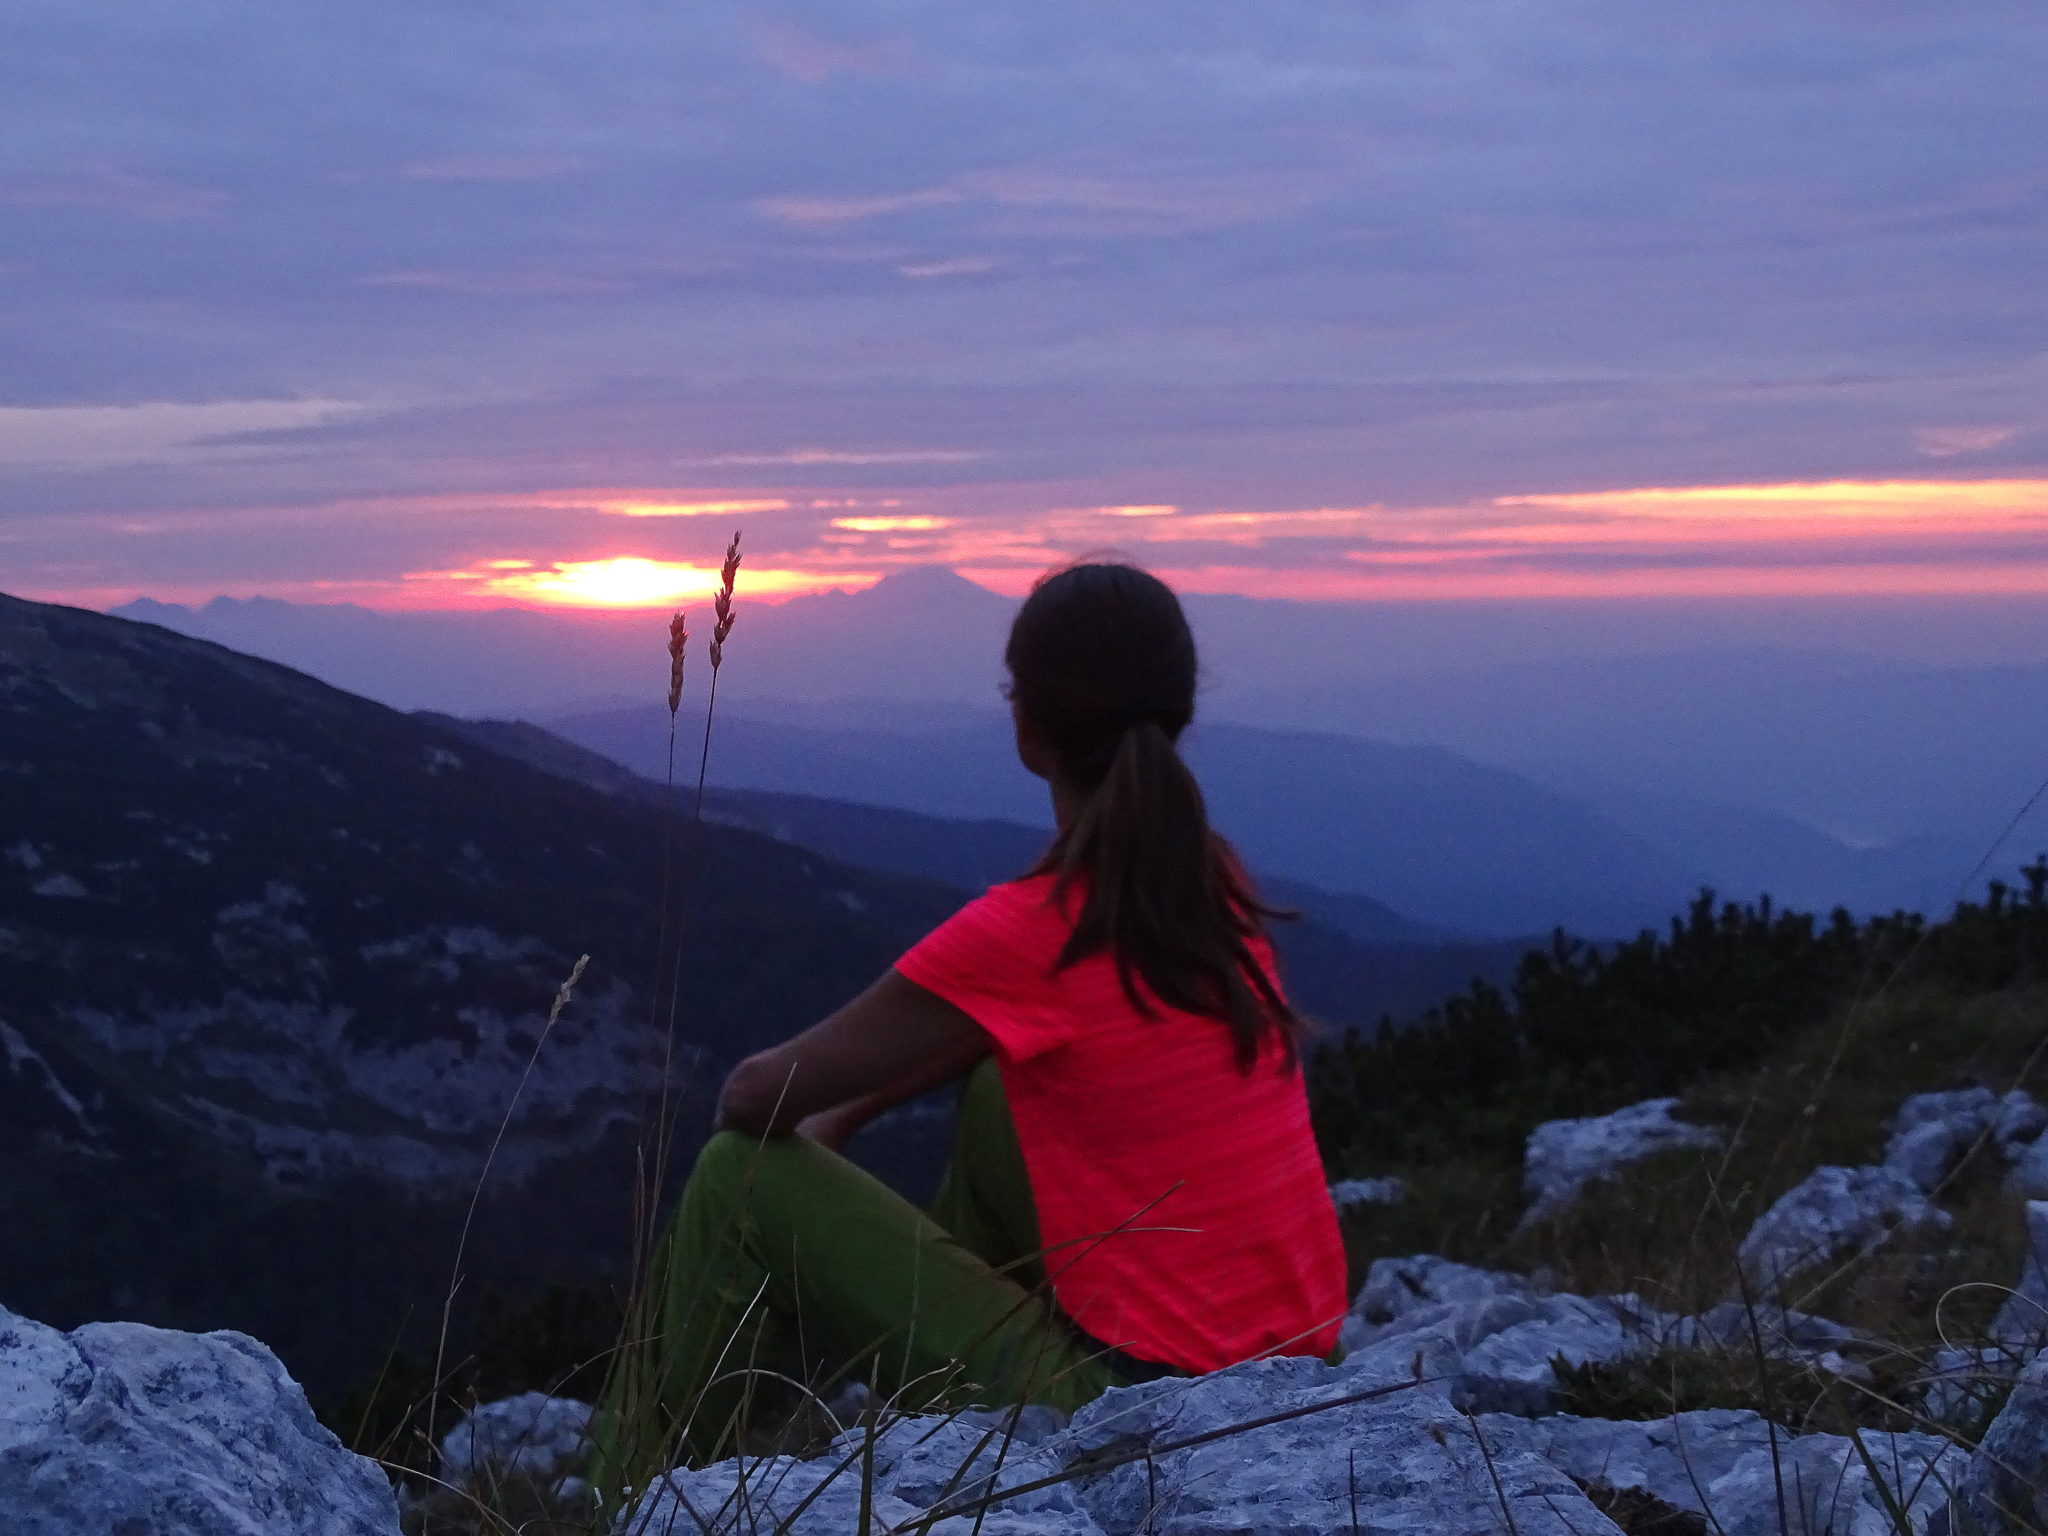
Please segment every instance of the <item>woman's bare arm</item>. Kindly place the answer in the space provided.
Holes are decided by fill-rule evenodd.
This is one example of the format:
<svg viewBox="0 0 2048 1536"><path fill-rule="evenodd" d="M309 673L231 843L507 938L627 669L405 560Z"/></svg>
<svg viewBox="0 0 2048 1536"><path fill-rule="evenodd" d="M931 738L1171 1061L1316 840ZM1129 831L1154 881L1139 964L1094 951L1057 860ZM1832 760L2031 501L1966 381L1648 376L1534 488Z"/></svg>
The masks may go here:
<svg viewBox="0 0 2048 1536"><path fill-rule="evenodd" d="M987 1037L966 1013L891 969L858 997L815 1026L781 1044L747 1058L735 1067L720 1092L717 1126L762 1136L782 1136L823 1111L846 1111L830 1120L830 1136L842 1141L858 1123L970 1069L990 1051Z"/></svg>

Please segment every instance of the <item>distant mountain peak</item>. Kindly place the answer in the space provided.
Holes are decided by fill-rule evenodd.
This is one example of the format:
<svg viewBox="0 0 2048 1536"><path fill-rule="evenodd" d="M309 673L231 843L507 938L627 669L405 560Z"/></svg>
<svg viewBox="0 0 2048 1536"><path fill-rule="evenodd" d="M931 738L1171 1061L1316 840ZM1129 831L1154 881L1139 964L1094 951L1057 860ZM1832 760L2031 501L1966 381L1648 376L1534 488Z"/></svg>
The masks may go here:
<svg viewBox="0 0 2048 1536"><path fill-rule="evenodd" d="M913 567L891 573L866 591L863 596L883 595L920 601L940 600L955 601L965 600L990 605L1007 605L1009 600L944 565L926 565Z"/></svg>

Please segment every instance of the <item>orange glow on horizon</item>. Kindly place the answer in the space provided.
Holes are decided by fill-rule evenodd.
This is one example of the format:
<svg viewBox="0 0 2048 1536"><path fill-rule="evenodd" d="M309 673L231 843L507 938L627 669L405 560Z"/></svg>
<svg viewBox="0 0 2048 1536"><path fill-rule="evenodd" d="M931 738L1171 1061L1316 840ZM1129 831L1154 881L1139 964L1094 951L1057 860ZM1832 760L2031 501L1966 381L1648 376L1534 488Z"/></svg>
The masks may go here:
<svg viewBox="0 0 2048 1536"><path fill-rule="evenodd" d="M780 499L679 502L655 500L619 499L593 503L597 510L608 514L638 518L688 517L782 511L790 509L790 502Z"/></svg>
<svg viewBox="0 0 2048 1536"><path fill-rule="evenodd" d="M876 516L854 516L833 518L830 525L833 529L856 533L922 532L944 530L955 526L955 519L928 515L880 515Z"/></svg>
<svg viewBox="0 0 2048 1536"><path fill-rule="evenodd" d="M1197 591L1333 600L2048 593L2048 477L1993 479L1853 479L1533 492L1436 505L1211 503L1182 505L1142 498L1166 486L1127 485L1127 503L1060 490L1033 506L1022 486L815 500L713 489L613 488L359 501L280 509L299 528L342 520L392 529L442 513L474 532L456 568L389 574L375 567L138 589L164 601L202 602L223 593L406 609L517 606L588 612L661 608L707 600L718 580L715 551L730 528L639 527L641 549L618 553L619 517L674 518L775 507L781 514L749 525L741 589L766 604L818 591L863 589L893 570L941 564L1006 595L1021 595L1043 571L1079 556L1112 549ZM71 562L37 585L45 599L111 607L138 593L126 571ZM223 527L222 513L109 514L109 535L146 529L157 535ZM508 534L492 515L514 515Z"/></svg>
<svg viewBox="0 0 2048 1536"><path fill-rule="evenodd" d="M461 598L495 597L549 607L600 609L664 608L707 599L719 588L720 566L663 561L633 555L591 560L558 562L543 566L517 561L489 560L465 570L410 572L403 578L418 591L435 591ZM879 577L872 573L824 573L764 567L743 567L742 586L752 596L771 601L817 591L870 585Z"/></svg>
<svg viewBox="0 0 2048 1536"><path fill-rule="evenodd" d="M1715 486L1638 488L1585 493L1527 494L1494 498L1496 507L1533 507L1666 518L1692 518L1704 511L1724 517L1862 518L1939 516L1949 510L2039 517L2048 515L2048 481L2031 479L1945 481L1913 480L1796 482Z"/></svg>

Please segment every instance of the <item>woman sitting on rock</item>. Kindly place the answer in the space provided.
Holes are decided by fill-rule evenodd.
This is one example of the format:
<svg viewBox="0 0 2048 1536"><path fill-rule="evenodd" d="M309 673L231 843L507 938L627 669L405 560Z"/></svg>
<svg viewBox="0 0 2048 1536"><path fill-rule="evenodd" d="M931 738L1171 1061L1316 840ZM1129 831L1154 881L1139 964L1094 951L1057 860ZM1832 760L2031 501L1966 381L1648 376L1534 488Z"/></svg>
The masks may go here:
<svg viewBox="0 0 2048 1536"><path fill-rule="evenodd" d="M1346 1304L1344 1254L1309 1123L1297 1052L1302 1027L1280 989L1259 903L1228 847L1208 826L1201 792L1175 747L1194 710L1198 660L1179 602L1162 582L1129 566L1094 562L1043 578L1017 613L1005 653L1018 757L1049 785L1058 833L1034 870L969 902L847 1006L790 1041L741 1061L722 1086L716 1132L697 1161L655 1263L645 1337L615 1375L612 1399L622 1421L645 1425L655 1404L667 1453L679 1434L692 1460L714 1460L734 1449L752 1377L777 1368L793 1348L834 1359L905 1407L934 1400L1079 1405L1113 1386L1275 1354L1327 1355ZM955 1150L933 1209L919 1211L837 1153L853 1132L888 1108L964 1077Z"/></svg>

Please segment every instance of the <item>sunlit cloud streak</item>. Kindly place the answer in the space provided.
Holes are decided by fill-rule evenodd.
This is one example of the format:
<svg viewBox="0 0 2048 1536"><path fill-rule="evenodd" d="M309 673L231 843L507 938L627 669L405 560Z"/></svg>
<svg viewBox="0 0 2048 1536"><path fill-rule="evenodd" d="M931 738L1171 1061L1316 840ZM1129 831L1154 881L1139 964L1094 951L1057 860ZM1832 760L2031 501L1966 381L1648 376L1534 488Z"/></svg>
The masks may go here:
<svg viewBox="0 0 2048 1536"><path fill-rule="evenodd" d="M781 565L764 596L865 584L887 569L943 562L1007 591L1062 560L1094 552L1118 552L1204 588L1228 579L1247 592L1328 597L1671 595L1708 593L2048 591L2048 479L1703 486L1519 495L1459 506L1194 511L1160 504L1054 510L1036 517L989 519L916 512L829 516L794 506L760 534ZM496 596L539 603L647 605L701 590L711 567L631 555L500 573L481 561L468 569L414 575L446 597Z"/></svg>
<svg viewBox="0 0 2048 1536"><path fill-rule="evenodd" d="M1953 6L1577 1L1565 9L1444 0L1336 8L1317 0L1111 8L1064 0L895 8L816 0L777 10L712 0L690 10L622 0L603 27L546 6L437 16L388 0L329 14L221 0L139 22L119 8L28 7L0 76L0 543L11 588L46 595L268 593L385 602L615 602L694 581L740 521L755 564L796 582L851 583L914 563L948 563L1012 587L1057 560L1113 547L1199 582L1302 595L1627 592L2038 583L2048 454L2048 242L2038 145L2048 140L2048 8L1980 0Z"/></svg>
<svg viewBox="0 0 2048 1536"><path fill-rule="evenodd" d="M1083 555L1120 553L1200 589L1329 598L1646 596L1763 593L2048 591L2048 478L1844 481L1535 492L1452 504L1200 509L1163 503L991 509L948 491L867 501L857 497L704 498L654 488L541 491L512 497L399 498L274 513L300 543L358 538L366 527L432 529L455 562L364 572L346 585L351 600L398 606L499 602L577 606L661 606L709 591L727 526L713 512L745 517L760 561L753 588L765 601L822 589L860 587L908 565L947 564L1002 590L1019 589L1046 568ZM109 525L135 537L196 537L236 520L199 512L150 519L127 514ZM516 516L519 544L508 549L501 530ZM337 590L333 571L307 591Z"/></svg>

